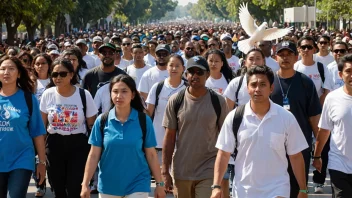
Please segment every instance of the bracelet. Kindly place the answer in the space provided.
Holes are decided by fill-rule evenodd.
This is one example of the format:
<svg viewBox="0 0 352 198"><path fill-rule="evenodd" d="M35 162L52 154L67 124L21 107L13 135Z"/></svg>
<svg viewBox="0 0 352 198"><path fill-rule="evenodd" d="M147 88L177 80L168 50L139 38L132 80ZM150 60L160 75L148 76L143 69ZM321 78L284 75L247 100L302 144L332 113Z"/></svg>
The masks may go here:
<svg viewBox="0 0 352 198"><path fill-rule="evenodd" d="M44 161L40 160L39 159L38 164L39 164L45 165L46 167L46 161L42 160Z"/></svg>
<svg viewBox="0 0 352 198"><path fill-rule="evenodd" d="M307 190L299 190L300 193L303 193L308 194L310 192Z"/></svg>
<svg viewBox="0 0 352 198"><path fill-rule="evenodd" d="M312 159L320 159L322 157L320 156L313 156Z"/></svg>
<svg viewBox="0 0 352 198"><path fill-rule="evenodd" d="M221 189L221 186L219 185L212 185L211 188L212 190L217 189Z"/></svg>

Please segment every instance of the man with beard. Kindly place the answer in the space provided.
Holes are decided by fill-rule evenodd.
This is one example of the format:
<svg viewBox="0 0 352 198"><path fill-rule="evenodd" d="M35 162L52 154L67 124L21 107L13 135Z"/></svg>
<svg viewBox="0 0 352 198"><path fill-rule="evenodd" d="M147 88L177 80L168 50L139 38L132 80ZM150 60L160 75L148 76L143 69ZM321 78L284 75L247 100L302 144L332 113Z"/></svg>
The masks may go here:
<svg viewBox="0 0 352 198"><path fill-rule="evenodd" d="M182 57L184 60L184 64L187 65L187 63L188 59L189 59L195 56L196 54L196 50L193 43L191 41L187 41L189 42L186 42L184 50L184 55Z"/></svg>
<svg viewBox="0 0 352 198"><path fill-rule="evenodd" d="M170 54L170 49L169 45L163 44L159 44L156 49L156 67L153 67L145 72L141 78L138 88L138 90L143 98L145 101L151 88L154 84L164 80L169 76L167 69L167 65Z"/></svg>
<svg viewBox="0 0 352 198"><path fill-rule="evenodd" d="M184 53L180 50L179 46L179 42L176 40L175 40L171 42L171 46L172 54L176 54L182 56L183 54Z"/></svg>
<svg viewBox="0 0 352 198"><path fill-rule="evenodd" d="M120 74L126 74L125 72L114 65L114 61L116 50L115 46L111 43L107 43L99 47L99 56L102 63L101 65L94 68L88 71L82 82L84 89L86 89L91 93L92 97L94 97L98 89L109 82L111 78Z"/></svg>

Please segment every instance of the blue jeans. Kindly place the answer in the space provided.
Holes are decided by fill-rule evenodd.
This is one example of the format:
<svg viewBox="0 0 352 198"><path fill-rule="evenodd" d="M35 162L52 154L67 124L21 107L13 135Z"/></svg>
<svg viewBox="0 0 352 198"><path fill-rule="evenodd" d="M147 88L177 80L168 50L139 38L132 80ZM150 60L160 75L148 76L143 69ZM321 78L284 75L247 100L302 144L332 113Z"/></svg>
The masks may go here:
<svg viewBox="0 0 352 198"><path fill-rule="evenodd" d="M26 197L28 187L32 173L32 171L31 170L21 169L16 169L9 172L0 172L0 197L3 198L7 197L8 198L22 198Z"/></svg>

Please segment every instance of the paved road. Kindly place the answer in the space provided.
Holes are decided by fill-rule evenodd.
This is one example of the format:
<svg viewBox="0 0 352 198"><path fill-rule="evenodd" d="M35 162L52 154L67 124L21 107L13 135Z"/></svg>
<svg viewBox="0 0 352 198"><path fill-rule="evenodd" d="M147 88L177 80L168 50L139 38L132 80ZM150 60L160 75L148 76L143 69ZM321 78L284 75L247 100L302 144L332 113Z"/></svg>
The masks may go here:
<svg viewBox="0 0 352 198"><path fill-rule="evenodd" d="M324 192L327 194L318 194L310 193L309 198L331 198L331 191L330 180L329 176L328 176L324 190ZM33 179L31 182L27 194L27 198L34 198L34 195L36 190ZM314 192L314 190L312 180L312 174L310 174L309 177L309 181L308 185L309 189L310 192ZM49 188L47 188L47 193L45 196L45 198L54 198L54 197ZM152 185L152 191L153 193L155 185L153 182ZM93 195L90 197L94 198L98 198L98 196L97 195ZM150 192L149 197L152 198L153 196L153 194L151 193ZM171 198L173 197L172 195L168 195L167 198ZM312 166L310 172L312 172L313 171Z"/></svg>

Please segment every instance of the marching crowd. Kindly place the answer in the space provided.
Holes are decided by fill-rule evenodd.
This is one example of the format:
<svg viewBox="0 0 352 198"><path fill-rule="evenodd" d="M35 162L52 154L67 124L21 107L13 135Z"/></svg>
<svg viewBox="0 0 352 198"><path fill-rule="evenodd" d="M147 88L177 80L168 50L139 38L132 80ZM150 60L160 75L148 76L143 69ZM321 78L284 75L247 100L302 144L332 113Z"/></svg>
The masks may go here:
<svg viewBox="0 0 352 198"><path fill-rule="evenodd" d="M352 45L351 34L347 31L337 32L319 31L311 29L297 30L276 41L261 41L245 55L237 49L237 42L249 37L237 26L171 24L104 31L92 31L54 37L40 38L21 45L10 46L0 42L0 198L25 198L31 176L35 179L37 190L35 197L45 197L46 178L56 198L86 198L98 193L100 198L147 198L150 191L151 179L155 180L156 188L154 194L156 198L164 198L168 192L178 198L210 198L308 197L307 182L310 163L317 169L313 171L314 193L323 193L326 176L329 170L332 187L332 196L336 198L352 198L352 192Z"/></svg>

